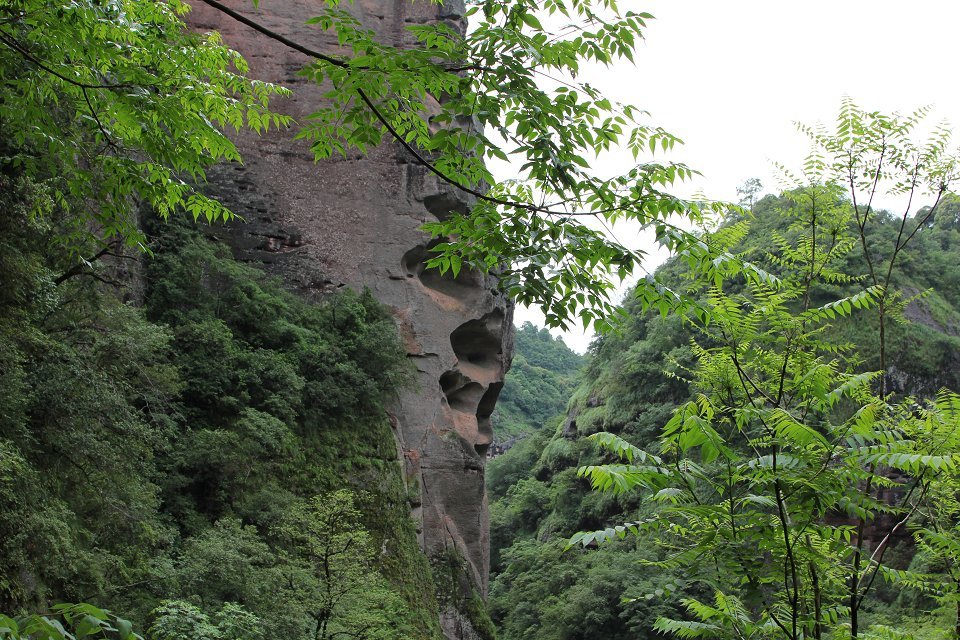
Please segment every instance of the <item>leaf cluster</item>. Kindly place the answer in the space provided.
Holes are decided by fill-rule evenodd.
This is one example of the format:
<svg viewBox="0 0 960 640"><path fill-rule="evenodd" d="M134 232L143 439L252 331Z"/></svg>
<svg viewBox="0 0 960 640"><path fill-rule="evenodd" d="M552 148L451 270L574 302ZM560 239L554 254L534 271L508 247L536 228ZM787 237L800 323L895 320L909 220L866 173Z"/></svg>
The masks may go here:
<svg viewBox="0 0 960 640"><path fill-rule="evenodd" d="M75 249L77 243L88 241L91 227L101 239L123 238L131 246L145 240L130 209L134 200L146 202L162 218L180 210L209 222L233 216L223 205L194 188L214 162L240 160L235 145L222 130L248 128L258 132L287 125L290 119L267 109L270 96L286 92L274 85L245 78L246 61L223 44L218 33L197 34L188 30L182 18L191 8L181 0L101 2L97 1L51 2L44 0L16 0L0 4L0 75L5 80L0 106L0 136L5 142L0 154L0 166L25 172L34 178L57 176L48 186L58 206L74 211L57 238Z"/></svg>

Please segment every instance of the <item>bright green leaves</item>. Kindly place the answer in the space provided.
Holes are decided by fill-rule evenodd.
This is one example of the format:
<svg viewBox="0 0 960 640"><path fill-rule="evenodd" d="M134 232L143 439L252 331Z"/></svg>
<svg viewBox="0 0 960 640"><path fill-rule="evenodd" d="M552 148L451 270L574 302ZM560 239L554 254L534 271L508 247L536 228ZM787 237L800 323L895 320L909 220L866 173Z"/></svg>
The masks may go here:
<svg viewBox="0 0 960 640"><path fill-rule="evenodd" d="M265 640L264 622L242 606L233 602L224 603L219 610L211 617L199 607L184 600L163 600L150 614L152 622L149 628L149 640L180 640L186 638L193 640Z"/></svg>
<svg viewBox="0 0 960 640"><path fill-rule="evenodd" d="M847 441L850 452L857 458L851 463L863 466L882 465L899 471L912 477L935 476L945 472L955 472L960 464L960 415L955 410L960 397L952 391L942 390L933 402L926 402L908 398L893 406L880 406L880 413L870 404L857 414L844 433L851 433Z"/></svg>
<svg viewBox="0 0 960 640"><path fill-rule="evenodd" d="M713 427L714 408L709 398L702 395L695 400L679 408L665 426L663 432L663 450L667 453L689 454L693 448L699 450L702 461L709 464L722 455L726 459L730 459L734 453L726 446L723 436Z"/></svg>
<svg viewBox="0 0 960 640"><path fill-rule="evenodd" d="M626 538L627 534L639 535L641 527L644 523L626 523L621 525L617 525L603 530L590 532L578 532L571 537L566 548L568 550L575 546L589 547L594 544L620 539Z"/></svg>
<svg viewBox="0 0 960 640"><path fill-rule="evenodd" d="M656 464L662 464L662 461L657 456L653 456L648 453L613 434L605 432L601 432L589 436L595 443L631 463L643 463L649 460Z"/></svg>
<svg viewBox="0 0 960 640"><path fill-rule="evenodd" d="M131 622L119 617L104 609L85 603L77 604L59 604L52 607L53 613L45 615L31 615L16 619L0 614L0 640L78 640L86 638L117 640L143 640L142 636L133 632Z"/></svg>
<svg viewBox="0 0 960 640"><path fill-rule="evenodd" d="M528 0L485 0L469 6L470 30L462 34L443 21L408 28L418 46L399 48L386 45L343 10L333 5L310 22L333 34L349 55L335 59L318 53L303 74L327 88L326 101L308 119L298 135L310 141L317 159L369 148L391 137L474 203L469 215L445 217L424 227L429 233L449 240L438 247L430 266L455 272L462 266L500 274L504 290L520 303L541 306L550 326L567 326L573 321L605 329L617 313L610 297L616 286L638 269L644 255L613 239L608 227L622 219L657 225L658 237L668 228L680 238L690 235L672 225L678 217L698 221L705 210L720 211L720 205L700 205L669 196L668 190L694 173L685 165L644 161L655 152L668 151L681 141L662 129L647 124L636 107L617 104L577 77L585 63L629 61L651 15L619 11L614 3L552 0L541 6ZM625 146L640 163L616 177L598 177L591 169L594 159ZM494 158L513 163L517 176L498 185L483 161ZM655 289L648 290L651 299L660 297Z"/></svg>
<svg viewBox="0 0 960 640"><path fill-rule="evenodd" d="M813 127L798 124L798 129L808 137L816 147L805 163L805 172L811 178L815 175L846 186L858 195L859 215L868 216L872 213L872 195L881 192L891 195L907 195L915 193L942 194L949 190L959 177L956 152L950 152L951 130L945 123L938 124L920 141L915 136L923 130L924 120L931 111L931 107L922 107L909 114L888 114L862 109L847 96L842 102L834 131L829 133L823 126Z"/></svg>
<svg viewBox="0 0 960 640"><path fill-rule="evenodd" d="M709 605L694 598L685 598L681 602L695 620L673 620L659 617L654 626L657 631L682 639L705 638L720 639L730 637L729 630L736 630L738 638L766 638L777 637L776 625L759 623L752 619L750 607L737 598L716 590L714 597L714 605Z"/></svg>
<svg viewBox="0 0 960 640"><path fill-rule="evenodd" d="M317 640L333 640L344 637L365 637L369 629L390 631L395 623L392 619L405 604L378 570L377 561L383 552L363 523L362 514L355 504L361 496L345 488L327 494L296 502L288 508L276 527L278 537L287 544L295 561L288 574L291 583L296 585L296 594L312 617L309 636ZM400 632L388 633L381 637L404 637ZM395 541L384 542L384 549Z"/></svg>
<svg viewBox="0 0 960 640"><path fill-rule="evenodd" d="M800 317L806 322L821 322L825 320L832 320L851 316L855 310L863 310L874 307L883 289L878 286L872 286L858 292L851 296L832 301L819 307L806 310Z"/></svg>
<svg viewBox="0 0 960 640"><path fill-rule="evenodd" d="M91 226L100 237L122 236L131 245L142 240L133 211L137 199L144 201L164 217L177 210L207 221L221 220L232 214L224 207L193 188L204 179L206 167L223 160L239 161L238 151L222 130L248 128L256 132L288 125L289 119L268 110L268 98L283 91L276 86L243 78L247 64L214 33L203 35L188 32L181 18L190 8L178 0L150 2L121 1L105 3L88 0L52 5L44 0L20 0L0 6L0 68L5 84L0 110L0 131L9 144L0 148L0 163L22 169L35 178L53 178L54 197L62 208L74 203L76 241L90 236Z"/></svg>
<svg viewBox="0 0 960 640"><path fill-rule="evenodd" d="M716 592L713 604L690 598L682 602L694 620L659 619L656 628L682 638L774 637L795 639L822 636L856 614L878 577L944 593L957 591L944 581L886 567L883 553L889 537L867 554L863 528L924 518L937 521L937 505L929 496L953 493L960 454L960 396L944 390L932 401L875 392L882 372L862 372L861 356L843 341L845 323L891 312L902 296L889 289L894 259L876 279L848 272L852 253L875 251L861 234L864 217L833 183L812 183L787 193L780 200L788 204L779 214L790 222L766 231L771 241L752 245L771 270L755 266L743 242L748 227L734 215L720 230L694 238L663 229L691 280L688 290L659 289L657 298L639 290L643 309L680 313L701 334L691 346L697 365L683 370L691 385L692 399L679 407L662 429L655 465L643 450L609 433L592 437L617 460L579 469L595 488L616 493L639 491L656 516L641 524L577 534L570 544L593 544L631 533L665 552L656 566L697 577ZM953 549L959 536L939 517L939 528L916 534L932 552ZM893 218L901 233L892 253L902 250L911 227ZM825 165L826 153L809 161L810 172ZM895 125L891 119L881 124L888 133ZM857 524L841 522L838 513Z"/></svg>
<svg viewBox="0 0 960 640"><path fill-rule="evenodd" d="M519 303L540 305L550 326L563 326L579 316L585 323L604 322L616 312L611 298L616 280L630 272L642 257L639 253L606 238L603 233L568 219L554 219L532 214L522 220L504 214L498 208L479 203L469 215L451 217L448 221L425 224L427 231L463 239L470 238L470 242L452 242L439 244L427 265L442 268L461 257L465 263L499 270L502 289Z"/></svg>

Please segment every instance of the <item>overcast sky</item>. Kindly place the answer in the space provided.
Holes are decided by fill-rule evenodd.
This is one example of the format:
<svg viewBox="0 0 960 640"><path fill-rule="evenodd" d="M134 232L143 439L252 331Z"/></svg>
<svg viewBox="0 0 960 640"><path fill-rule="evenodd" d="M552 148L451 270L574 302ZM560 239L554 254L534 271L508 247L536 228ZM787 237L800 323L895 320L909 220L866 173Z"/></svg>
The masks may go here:
<svg viewBox="0 0 960 640"><path fill-rule="evenodd" d="M683 189L682 196L700 192L712 199L737 200L736 187L752 176L762 180L765 193L778 190L772 161L798 166L808 149L805 139L795 130L794 122L832 124L843 96L848 95L862 107L873 110L909 112L922 105L934 105L933 121L947 120L960 127L960 1L913 0L910 4L885 0L811 0L783 2L772 0L620 0L620 10L646 11L655 15L638 50L635 67L620 65L616 71L597 71L580 77L622 102L628 102L651 112L651 122L681 137L686 144L670 157L703 172L703 178ZM591 337L580 332L563 333L566 343L582 353ZM529 320L542 325L538 313L518 308L517 323ZM652 269L663 256L655 256L647 266Z"/></svg>

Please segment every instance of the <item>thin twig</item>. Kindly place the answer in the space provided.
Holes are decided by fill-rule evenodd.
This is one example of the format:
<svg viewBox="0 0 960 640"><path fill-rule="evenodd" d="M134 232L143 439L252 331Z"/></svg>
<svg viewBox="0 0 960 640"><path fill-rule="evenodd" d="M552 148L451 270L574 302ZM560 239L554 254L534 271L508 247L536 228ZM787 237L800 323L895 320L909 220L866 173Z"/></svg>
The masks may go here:
<svg viewBox="0 0 960 640"><path fill-rule="evenodd" d="M61 74L45 64L34 56L7 33L0 29L0 42L12 49L28 60L32 62L45 71L70 84L83 89L117 89L130 88L131 85L123 84L91 84L72 79Z"/></svg>

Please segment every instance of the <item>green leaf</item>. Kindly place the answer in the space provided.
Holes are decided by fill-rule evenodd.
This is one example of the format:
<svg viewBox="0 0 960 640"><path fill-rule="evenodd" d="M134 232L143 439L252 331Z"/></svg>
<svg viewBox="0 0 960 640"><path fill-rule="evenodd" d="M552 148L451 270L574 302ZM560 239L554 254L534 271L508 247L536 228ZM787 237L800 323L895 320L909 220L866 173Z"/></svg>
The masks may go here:
<svg viewBox="0 0 960 640"><path fill-rule="evenodd" d="M543 31L543 28L540 22L534 15L530 13L525 12L521 14L521 18L524 23L534 29L538 31Z"/></svg>
<svg viewBox="0 0 960 640"><path fill-rule="evenodd" d="M115 622L119 638L119 640L129 640L133 635L133 627L131 621L121 618L117 618Z"/></svg>

